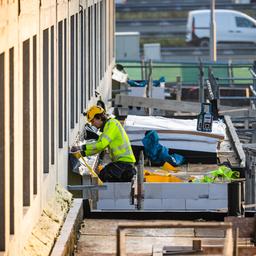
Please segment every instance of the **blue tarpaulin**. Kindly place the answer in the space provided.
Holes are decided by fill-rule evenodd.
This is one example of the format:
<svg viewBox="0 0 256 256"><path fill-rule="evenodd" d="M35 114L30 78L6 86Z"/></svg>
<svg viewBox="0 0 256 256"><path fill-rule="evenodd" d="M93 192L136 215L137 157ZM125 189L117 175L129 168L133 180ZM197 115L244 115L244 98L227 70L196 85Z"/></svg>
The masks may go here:
<svg viewBox="0 0 256 256"><path fill-rule="evenodd" d="M135 87L144 87L148 84L148 80L129 80L127 81L130 86ZM160 77L160 79L158 80L153 80L153 86L158 87L161 85L159 84L165 82L165 77Z"/></svg>
<svg viewBox="0 0 256 256"><path fill-rule="evenodd" d="M169 154L168 150L169 149L159 143L159 137L157 132L153 130L152 131L148 131L145 136L142 140L144 147L146 155L148 156L150 160L156 163L162 164L165 162L167 162L174 166L178 166L184 163L185 162L185 158L181 155L175 153L173 154Z"/></svg>
<svg viewBox="0 0 256 256"><path fill-rule="evenodd" d="M147 80L129 80L127 81L130 86L135 87L145 87L147 84Z"/></svg>

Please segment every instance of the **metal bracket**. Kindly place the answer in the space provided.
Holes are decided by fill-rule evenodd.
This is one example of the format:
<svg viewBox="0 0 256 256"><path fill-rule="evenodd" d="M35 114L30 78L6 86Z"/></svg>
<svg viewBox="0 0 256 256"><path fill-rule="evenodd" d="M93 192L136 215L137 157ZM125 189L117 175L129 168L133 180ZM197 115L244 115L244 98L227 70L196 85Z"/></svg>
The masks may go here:
<svg viewBox="0 0 256 256"><path fill-rule="evenodd" d="M67 187L69 191L73 191L86 190L106 190L107 188L107 186L105 185L68 185Z"/></svg>

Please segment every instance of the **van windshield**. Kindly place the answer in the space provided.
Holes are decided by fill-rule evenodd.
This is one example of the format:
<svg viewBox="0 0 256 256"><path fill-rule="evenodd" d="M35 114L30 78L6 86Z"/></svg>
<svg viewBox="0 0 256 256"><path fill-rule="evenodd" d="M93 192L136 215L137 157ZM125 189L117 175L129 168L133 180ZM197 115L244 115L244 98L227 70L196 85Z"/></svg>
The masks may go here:
<svg viewBox="0 0 256 256"><path fill-rule="evenodd" d="M255 25L252 21L247 19L243 17L235 17L237 27L242 27L251 28L255 27Z"/></svg>

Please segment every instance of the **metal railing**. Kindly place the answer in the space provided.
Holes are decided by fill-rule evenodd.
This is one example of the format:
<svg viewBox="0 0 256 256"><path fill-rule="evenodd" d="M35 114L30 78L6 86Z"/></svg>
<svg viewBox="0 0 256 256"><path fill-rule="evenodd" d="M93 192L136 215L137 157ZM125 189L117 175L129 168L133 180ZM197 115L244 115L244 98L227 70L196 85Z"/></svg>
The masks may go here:
<svg viewBox="0 0 256 256"><path fill-rule="evenodd" d="M206 78L208 75L208 69L210 66L214 76L218 78L218 83L220 86L224 86L228 87L235 86L247 87L252 84L256 82L256 77L252 76L250 69L253 67L253 63L231 63L233 62L215 64L208 62L182 62L160 62L154 61L151 63L151 67L149 67L149 61L142 60L141 62L121 62L129 76L130 79L137 80L141 80L146 79L150 68L152 68L152 78L157 79L162 76L164 76L167 84L176 84L176 77L180 75L181 81L183 86L196 85L200 85L199 81L202 77L202 73ZM141 72L137 71L141 70Z"/></svg>

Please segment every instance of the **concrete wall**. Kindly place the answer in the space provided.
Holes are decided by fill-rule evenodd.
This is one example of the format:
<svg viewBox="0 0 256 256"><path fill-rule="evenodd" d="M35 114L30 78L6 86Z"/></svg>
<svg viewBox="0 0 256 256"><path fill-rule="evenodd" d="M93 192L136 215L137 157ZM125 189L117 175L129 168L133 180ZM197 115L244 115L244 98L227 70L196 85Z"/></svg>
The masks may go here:
<svg viewBox="0 0 256 256"><path fill-rule="evenodd" d="M143 210L154 211L209 211L223 209L227 210L228 205L227 198L227 189L228 183L211 183L213 184L205 183L144 183L143 193L144 191ZM107 189L99 191L97 206L97 210L128 210L135 209L135 205L130 205L130 197L131 183L107 183Z"/></svg>
<svg viewBox="0 0 256 256"><path fill-rule="evenodd" d="M96 89L100 94L105 102L111 97L111 71L114 64L114 1L110 0L40 0L15 0L11 1L0 1L0 121L1 125L0 140L0 255L19 255L25 242L48 200L53 195L56 183L67 186L68 147L73 144L78 132L84 124L83 110L97 101L95 94Z"/></svg>
<svg viewBox="0 0 256 256"><path fill-rule="evenodd" d="M154 210L158 209L174 211L208 211L222 209L227 209L227 183L216 184L212 183L200 184L202 183L145 183L144 186L145 192L144 199L144 210Z"/></svg>

